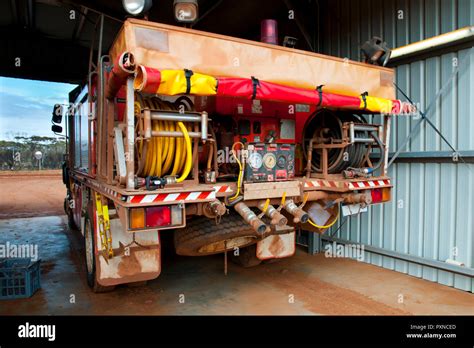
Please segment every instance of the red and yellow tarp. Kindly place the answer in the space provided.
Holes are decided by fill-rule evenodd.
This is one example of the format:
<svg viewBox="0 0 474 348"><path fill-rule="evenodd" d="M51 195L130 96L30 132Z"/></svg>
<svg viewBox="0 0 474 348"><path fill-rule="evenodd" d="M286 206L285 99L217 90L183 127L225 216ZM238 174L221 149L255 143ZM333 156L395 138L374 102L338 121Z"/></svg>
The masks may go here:
<svg viewBox="0 0 474 348"><path fill-rule="evenodd" d="M255 78L239 78L217 77L201 74L187 70L159 70L139 65L134 82L134 88L138 91L146 93L166 95L170 96L184 94L203 96L228 96L280 102L310 104L328 108L359 110L376 113L395 114L402 113L402 103L397 100L392 100L374 97L368 95L350 96L324 92L323 86L310 90L282 85L259 80Z"/></svg>

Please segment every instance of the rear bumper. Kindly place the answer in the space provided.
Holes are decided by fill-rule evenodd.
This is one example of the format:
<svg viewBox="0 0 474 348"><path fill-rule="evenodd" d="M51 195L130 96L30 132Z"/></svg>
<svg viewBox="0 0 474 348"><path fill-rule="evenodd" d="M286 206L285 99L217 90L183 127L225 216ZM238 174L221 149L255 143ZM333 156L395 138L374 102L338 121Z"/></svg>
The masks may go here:
<svg viewBox="0 0 474 348"><path fill-rule="evenodd" d="M150 206L177 204L187 204L211 202L217 199L221 199L234 195L236 191L236 182L225 182L213 184L185 185L164 188L152 191L138 190L128 191L122 188L106 184L99 181L83 175L71 174L75 180L81 182L99 192L108 198L125 207ZM341 176L335 175L328 179L298 177L291 181L261 183L261 194L255 193L260 184L244 184L243 196L245 201L281 197L284 191L288 197L293 197L297 200L303 197L306 192L317 191L327 191L337 193L347 193L389 187L393 187L390 177L377 177L358 179L345 179Z"/></svg>

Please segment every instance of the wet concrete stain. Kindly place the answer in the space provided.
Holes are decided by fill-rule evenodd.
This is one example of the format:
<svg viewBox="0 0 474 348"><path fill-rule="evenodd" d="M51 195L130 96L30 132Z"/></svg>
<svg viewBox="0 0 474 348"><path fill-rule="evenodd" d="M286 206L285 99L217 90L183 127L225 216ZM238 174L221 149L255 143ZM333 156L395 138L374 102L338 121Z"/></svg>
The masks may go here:
<svg viewBox="0 0 474 348"><path fill-rule="evenodd" d="M161 276L140 287L119 286L113 293L95 294L90 291L85 280L85 266L83 256L83 242L78 232L68 231L65 217L52 216L20 219L0 220L0 242L37 243L42 265L42 289L29 299L8 301L0 301L0 315L25 314L108 314L112 315L123 314L161 315L200 314L302 314L306 315L323 314L335 315L348 314L388 315L425 314L474 314L474 295L444 286L366 264L350 260L328 259L321 255L311 256L299 249L294 257L274 263L265 263L255 268L246 269L230 263L227 277L223 273L224 261L222 255L203 257L181 257L176 255L168 242L171 234L163 235L164 245L162 252L163 263ZM396 301L401 290L405 295L405 301L402 305Z"/></svg>

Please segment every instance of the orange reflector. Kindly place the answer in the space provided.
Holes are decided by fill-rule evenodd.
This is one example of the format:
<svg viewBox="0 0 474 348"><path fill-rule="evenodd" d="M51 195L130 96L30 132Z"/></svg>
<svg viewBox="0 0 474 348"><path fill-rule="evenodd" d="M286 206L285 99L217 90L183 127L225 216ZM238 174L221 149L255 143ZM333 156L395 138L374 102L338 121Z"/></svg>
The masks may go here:
<svg viewBox="0 0 474 348"><path fill-rule="evenodd" d="M382 188L382 201L385 202L386 202L391 200L391 188L389 187L385 187L387 188Z"/></svg>
<svg viewBox="0 0 474 348"><path fill-rule="evenodd" d="M130 220L129 224L131 229L137 229L144 228L145 226L145 209L143 208L134 208L130 209Z"/></svg>

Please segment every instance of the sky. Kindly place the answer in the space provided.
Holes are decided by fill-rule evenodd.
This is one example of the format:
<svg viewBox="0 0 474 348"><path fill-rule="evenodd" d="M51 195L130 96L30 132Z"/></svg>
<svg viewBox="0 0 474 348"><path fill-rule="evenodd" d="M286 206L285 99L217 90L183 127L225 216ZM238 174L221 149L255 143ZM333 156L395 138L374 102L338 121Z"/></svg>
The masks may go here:
<svg viewBox="0 0 474 348"><path fill-rule="evenodd" d="M76 85L64 83L59 83L21 79L0 77L0 140L13 140L14 135L30 136L34 135L43 136L55 136L51 129L51 118L54 104L68 104L68 93L76 87ZM64 118L63 120L63 129L64 127Z"/></svg>

